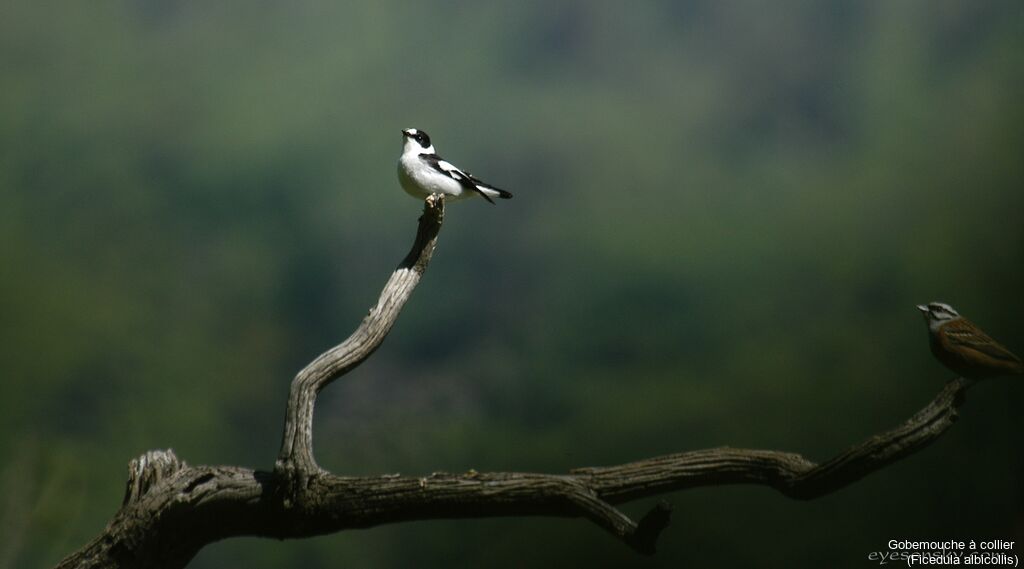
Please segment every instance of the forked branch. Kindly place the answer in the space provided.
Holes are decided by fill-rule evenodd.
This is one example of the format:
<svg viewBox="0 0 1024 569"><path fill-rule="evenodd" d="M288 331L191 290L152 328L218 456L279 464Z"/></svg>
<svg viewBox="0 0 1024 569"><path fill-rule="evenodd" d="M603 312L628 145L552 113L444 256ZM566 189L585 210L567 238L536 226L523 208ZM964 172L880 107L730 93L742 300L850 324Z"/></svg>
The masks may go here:
<svg viewBox="0 0 1024 569"><path fill-rule="evenodd" d="M970 382L961 378L948 383L928 405L897 428L871 437L819 465L795 453L722 447L663 456L615 466L578 468L565 474L502 473L436 473L426 476L343 477L327 472L316 465L312 448L312 420L316 397L325 386L363 362L381 343L428 266L443 220L444 200L427 199L411 252L389 278L377 303L349 339L318 357L294 378L288 401L282 448L272 473L236 467L187 466L170 451L151 451L131 462L124 503L100 536L61 562L59 568L110 567L181 568L206 544L234 536L299 538L410 520L506 516L585 517L641 554L653 554L658 536L669 523L670 507L661 502L636 523L613 505L687 488L728 484L755 484L769 486L794 499L811 499L833 492L932 443L954 423Z"/></svg>

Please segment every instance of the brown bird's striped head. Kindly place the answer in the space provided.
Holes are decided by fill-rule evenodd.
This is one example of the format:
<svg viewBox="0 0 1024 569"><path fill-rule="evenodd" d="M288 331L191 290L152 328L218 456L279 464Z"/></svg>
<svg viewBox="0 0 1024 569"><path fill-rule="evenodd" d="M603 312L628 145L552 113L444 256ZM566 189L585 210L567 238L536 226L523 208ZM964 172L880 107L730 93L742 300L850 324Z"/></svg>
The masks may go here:
<svg viewBox="0 0 1024 569"><path fill-rule="evenodd" d="M940 302L931 302L927 304L918 305L917 307L922 313L929 326L933 331L943 324L962 317L954 308L948 304Z"/></svg>

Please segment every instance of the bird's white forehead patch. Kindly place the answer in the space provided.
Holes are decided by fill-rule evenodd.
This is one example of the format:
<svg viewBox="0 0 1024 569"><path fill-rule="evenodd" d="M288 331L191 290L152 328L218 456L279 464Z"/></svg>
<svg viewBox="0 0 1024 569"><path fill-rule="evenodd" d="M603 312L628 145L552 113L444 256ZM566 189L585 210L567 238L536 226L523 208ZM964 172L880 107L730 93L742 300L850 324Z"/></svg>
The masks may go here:
<svg viewBox="0 0 1024 569"><path fill-rule="evenodd" d="M409 128L404 130L405 133L411 136L418 134L418 130L414 128Z"/></svg>
<svg viewBox="0 0 1024 569"><path fill-rule="evenodd" d="M927 305L928 310L927 317L930 323L930 327L934 328L943 323L952 321L960 318L959 313L948 304L940 302L932 302Z"/></svg>

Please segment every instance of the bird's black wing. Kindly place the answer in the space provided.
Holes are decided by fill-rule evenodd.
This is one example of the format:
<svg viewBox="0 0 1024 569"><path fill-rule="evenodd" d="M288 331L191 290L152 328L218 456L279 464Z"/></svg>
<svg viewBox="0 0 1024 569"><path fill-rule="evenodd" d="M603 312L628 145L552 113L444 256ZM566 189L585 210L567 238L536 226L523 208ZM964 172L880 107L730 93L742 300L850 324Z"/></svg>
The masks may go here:
<svg viewBox="0 0 1024 569"><path fill-rule="evenodd" d="M465 172L436 154L423 154L419 157L426 162L436 171L456 181L465 189L476 192L493 205L493 200L482 191L477 184L490 187L469 174Z"/></svg>
<svg viewBox="0 0 1024 569"><path fill-rule="evenodd" d="M497 192L499 197L503 199L508 199L512 198L512 194L509 192L479 179L468 172L463 171L477 186Z"/></svg>

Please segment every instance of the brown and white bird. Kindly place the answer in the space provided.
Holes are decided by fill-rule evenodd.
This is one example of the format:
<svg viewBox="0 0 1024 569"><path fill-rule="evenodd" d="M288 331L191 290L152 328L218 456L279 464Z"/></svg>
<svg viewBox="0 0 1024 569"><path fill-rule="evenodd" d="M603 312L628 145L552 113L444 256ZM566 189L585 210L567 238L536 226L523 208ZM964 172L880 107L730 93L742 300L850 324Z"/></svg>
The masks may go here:
<svg viewBox="0 0 1024 569"><path fill-rule="evenodd" d="M974 379L979 379L1005 375L1024 373L1024 365L1020 359L1006 348L997 342L947 304L939 302L916 306L922 313L928 325L930 340L930 347L933 354L943 365L963 377Z"/></svg>

